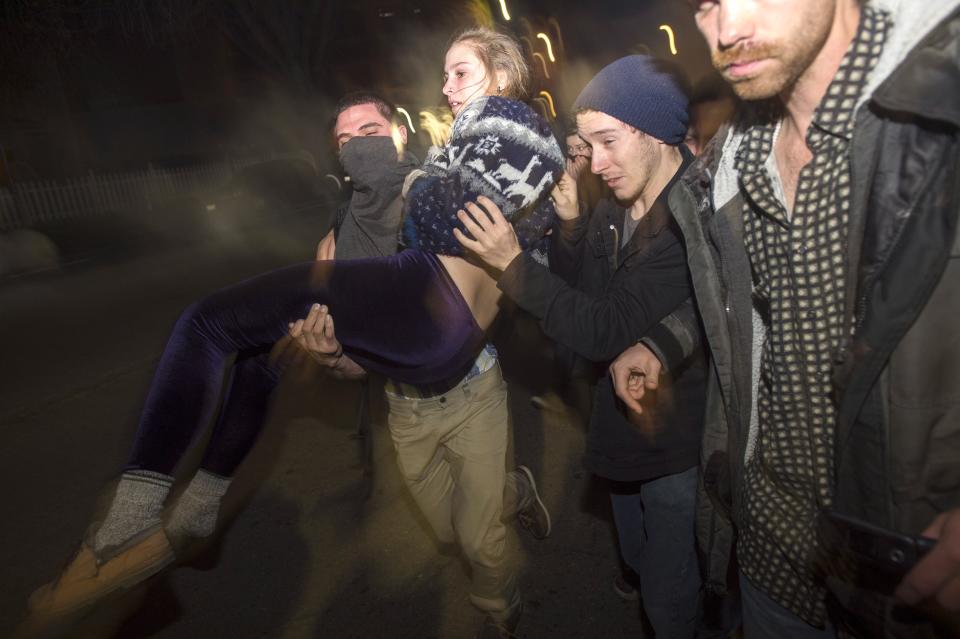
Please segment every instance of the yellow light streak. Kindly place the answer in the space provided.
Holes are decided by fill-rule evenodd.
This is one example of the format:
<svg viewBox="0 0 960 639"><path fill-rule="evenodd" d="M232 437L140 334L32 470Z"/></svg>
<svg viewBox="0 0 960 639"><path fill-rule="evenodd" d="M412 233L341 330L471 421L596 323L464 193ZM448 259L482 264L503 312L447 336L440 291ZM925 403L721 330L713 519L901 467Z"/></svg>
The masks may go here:
<svg viewBox="0 0 960 639"><path fill-rule="evenodd" d="M410 130L410 132L415 134L416 132L409 114L403 107L396 107L396 111L404 116L408 123Z"/></svg>
<svg viewBox="0 0 960 639"><path fill-rule="evenodd" d="M508 12L505 0L500 0L500 4L501 10L503 16L506 21L510 21L511 18Z"/></svg>
<svg viewBox="0 0 960 639"><path fill-rule="evenodd" d="M538 107L538 113L541 113L544 118L549 118L549 111L548 107L547 102L543 97L535 97L531 102L531 106L537 105L535 106Z"/></svg>
<svg viewBox="0 0 960 639"><path fill-rule="evenodd" d="M541 90L539 93L540 96L544 96L549 104L550 112L553 118L556 118L557 116L554 106L553 98L549 92L545 90Z"/></svg>
<svg viewBox="0 0 960 639"><path fill-rule="evenodd" d="M552 48L552 44L549 38L545 33L540 32L536 34L536 37L542 39L546 43L546 47L549 60L552 62L556 62L553 52Z"/></svg>
<svg viewBox="0 0 960 639"><path fill-rule="evenodd" d="M493 29L495 24L490 5L486 0L467 0L467 11L470 16L473 23L477 26Z"/></svg>
<svg viewBox="0 0 960 639"><path fill-rule="evenodd" d="M677 55L678 52L676 46L675 40L675 36L672 28L668 24L659 25L659 29L666 32L668 37L669 45L670 50L672 55Z"/></svg>
<svg viewBox="0 0 960 639"><path fill-rule="evenodd" d="M546 61L543 55L538 52L533 52L533 57L539 58L543 66L543 71L546 79L551 79L546 65Z"/></svg>

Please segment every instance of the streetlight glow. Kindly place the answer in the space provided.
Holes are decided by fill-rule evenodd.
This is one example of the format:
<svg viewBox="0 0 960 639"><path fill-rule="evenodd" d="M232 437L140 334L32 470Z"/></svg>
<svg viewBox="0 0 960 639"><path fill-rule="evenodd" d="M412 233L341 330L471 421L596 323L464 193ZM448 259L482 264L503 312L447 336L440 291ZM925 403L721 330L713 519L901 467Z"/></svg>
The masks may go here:
<svg viewBox="0 0 960 639"><path fill-rule="evenodd" d="M667 24L659 25L659 29L666 32L668 37L669 45L670 50L672 55L677 55L677 50L675 42L675 36L673 31L671 27Z"/></svg>
<svg viewBox="0 0 960 639"><path fill-rule="evenodd" d="M396 111L404 116L408 123L411 133L417 133L412 123L411 117L407 111L402 107L396 107Z"/></svg>
<svg viewBox="0 0 960 639"><path fill-rule="evenodd" d="M545 33L540 32L536 34L536 37L542 39L546 43L547 55L551 62L556 62L553 52L551 42L549 38Z"/></svg>
<svg viewBox="0 0 960 639"><path fill-rule="evenodd" d="M552 117L555 118L557 117L556 111L555 111L553 99L549 92L545 90L541 90L539 93L540 96L544 96L547 100Z"/></svg>
<svg viewBox="0 0 960 639"><path fill-rule="evenodd" d="M511 19L509 14L507 8L505 0L500 0L500 4L501 10L503 16L506 21L510 21Z"/></svg>

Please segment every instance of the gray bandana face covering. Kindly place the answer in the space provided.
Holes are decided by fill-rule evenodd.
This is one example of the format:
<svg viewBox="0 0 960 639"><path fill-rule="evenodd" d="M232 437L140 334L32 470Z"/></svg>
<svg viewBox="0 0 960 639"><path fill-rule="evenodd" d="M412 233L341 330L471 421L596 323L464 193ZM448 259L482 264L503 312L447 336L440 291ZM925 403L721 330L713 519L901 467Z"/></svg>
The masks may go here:
<svg viewBox="0 0 960 639"><path fill-rule="evenodd" d="M340 162L351 179L353 191L350 201L346 224L365 238L360 240L361 246L354 244L351 249L350 240L344 237L342 242L338 241L338 253L357 256L377 253L386 254L393 253L396 247L397 230L401 217L399 198L405 176L419 165L410 153L405 153L398 159L397 150L392 138L385 136L354 137L344 145L340 153Z"/></svg>
<svg viewBox="0 0 960 639"><path fill-rule="evenodd" d="M398 161L397 149L391 137L385 136L352 137L341 149L339 159L345 171L350 177L355 192L374 193L382 189L393 191L393 185L403 180L407 173L416 168L416 163L410 155L405 152Z"/></svg>

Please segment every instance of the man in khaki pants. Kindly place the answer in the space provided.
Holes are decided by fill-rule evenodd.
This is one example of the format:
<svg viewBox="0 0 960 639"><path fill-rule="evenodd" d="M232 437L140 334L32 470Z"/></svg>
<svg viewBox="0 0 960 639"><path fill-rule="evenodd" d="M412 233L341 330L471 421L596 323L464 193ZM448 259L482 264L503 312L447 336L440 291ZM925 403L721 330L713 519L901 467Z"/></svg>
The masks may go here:
<svg viewBox="0 0 960 639"><path fill-rule="evenodd" d="M415 388L393 383L387 384L388 422L402 476L423 513L440 540L445 543L458 542L473 567L471 601L479 608L489 612L512 611L520 605L515 573L505 556L506 529L500 519L519 514L521 523L540 539L549 533L549 516L539 500L530 470L523 466L506 474L505 463L508 445L508 418L507 390L497 360L490 358L489 368L466 379L448 391L417 398Z"/></svg>
<svg viewBox="0 0 960 639"><path fill-rule="evenodd" d="M389 408L388 422L402 476L426 519L442 543L458 543L472 566L471 603L488 614L479 637L497 637L516 628L523 608L514 568L506 558L506 530L502 520L514 517L538 540L550 535L550 516L540 497L531 471L523 465L507 474L508 420L507 388L492 346L488 344L467 376L447 387L419 387L388 380L386 390ZM290 335L333 375L347 379L359 379L367 373L345 355L336 338L333 319L325 306L314 305L306 319L292 325Z"/></svg>

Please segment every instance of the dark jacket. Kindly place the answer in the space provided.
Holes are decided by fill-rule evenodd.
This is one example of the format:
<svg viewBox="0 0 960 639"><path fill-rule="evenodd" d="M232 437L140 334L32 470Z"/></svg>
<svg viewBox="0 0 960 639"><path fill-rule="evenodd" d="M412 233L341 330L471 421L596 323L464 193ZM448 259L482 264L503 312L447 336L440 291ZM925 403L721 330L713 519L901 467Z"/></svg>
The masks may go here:
<svg viewBox="0 0 960 639"><path fill-rule="evenodd" d="M550 271L525 254L518 258L504 271L498 285L517 304L541 320L545 334L590 361L603 364L603 371L596 383L594 407L584 464L595 474L618 481L641 481L686 470L697 465L705 387L705 361L692 358L664 379L643 414L630 422L616 399L605 366L623 350L637 342L691 291L679 229L673 221L666 197L692 158L685 154L683 166L641 220L627 243L621 248L620 236L626 211L609 200L602 200L587 222L582 218L558 223L551 238Z"/></svg>
<svg viewBox="0 0 960 639"><path fill-rule="evenodd" d="M848 311L856 326L853 338L836 357L835 509L873 524L913 535L919 534L939 512L960 507L960 240L957 233L960 201L960 17L955 13L930 31L892 66L858 111L851 149L852 187L848 256ZM749 264L743 244L741 196L725 197L718 192L731 178L725 171L736 148L737 131L727 131L688 172L671 195L670 204L685 239L697 307L701 316L712 365L702 455L705 482L713 500L704 500L698 522L698 538L708 561L708 586L723 589L733 542L730 513L740 512L741 484L750 435L752 330ZM825 583L846 609L845 619L862 637L939 637L931 626L890 622L891 602L830 578ZM662 350L673 354L669 367L682 359L683 348L661 332Z"/></svg>

